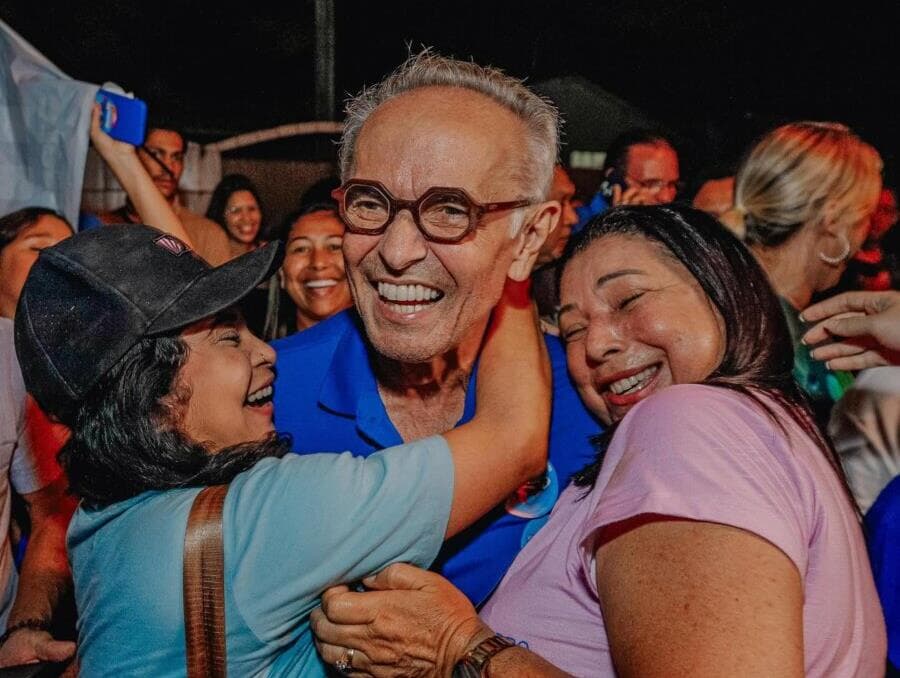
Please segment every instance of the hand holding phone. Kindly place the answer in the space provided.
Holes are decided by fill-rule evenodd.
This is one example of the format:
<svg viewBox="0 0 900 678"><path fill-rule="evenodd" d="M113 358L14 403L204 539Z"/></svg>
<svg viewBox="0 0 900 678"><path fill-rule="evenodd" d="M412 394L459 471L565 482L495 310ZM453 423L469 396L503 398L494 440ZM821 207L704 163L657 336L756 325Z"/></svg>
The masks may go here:
<svg viewBox="0 0 900 678"><path fill-rule="evenodd" d="M619 170L613 169L604 179L600 186L600 191L605 198L611 203L614 196L614 187L619 186L620 190L620 194L626 190L626 185L625 178Z"/></svg>
<svg viewBox="0 0 900 678"><path fill-rule="evenodd" d="M106 90L100 89L96 96L96 102L101 106L100 117L100 128L114 139L128 143L134 146L140 146L144 141L146 131L147 109L145 102Z"/></svg>

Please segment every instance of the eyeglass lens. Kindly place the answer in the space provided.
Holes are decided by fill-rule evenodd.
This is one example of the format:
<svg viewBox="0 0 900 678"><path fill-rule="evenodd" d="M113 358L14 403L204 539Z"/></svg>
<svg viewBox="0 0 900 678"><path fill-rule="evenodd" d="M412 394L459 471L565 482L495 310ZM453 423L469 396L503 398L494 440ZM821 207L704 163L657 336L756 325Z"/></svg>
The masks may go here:
<svg viewBox="0 0 900 678"><path fill-rule="evenodd" d="M441 238L451 238L464 234L470 226L473 206L462 192L448 190L429 191L418 203L418 213L414 215L421 227L427 234ZM386 224L392 212L391 200L377 186L353 185L348 188L344 197L346 217L353 227L362 230L378 230ZM408 203L396 207L411 207Z"/></svg>

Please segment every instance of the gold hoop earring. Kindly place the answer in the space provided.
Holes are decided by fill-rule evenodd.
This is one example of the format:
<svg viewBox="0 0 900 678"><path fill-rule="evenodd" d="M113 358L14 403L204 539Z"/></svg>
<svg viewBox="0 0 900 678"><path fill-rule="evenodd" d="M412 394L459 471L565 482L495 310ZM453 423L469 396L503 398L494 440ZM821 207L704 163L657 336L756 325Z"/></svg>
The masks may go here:
<svg viewBox="0 0 900 678"><path fill-rule="evenodd" d="M818 257L827 264L832 266L836 266L842 263L848 256L850 252L850 243L846 236L839 234L840 239L843 241L842 250L840 254L836 256L831 256L827 255L822 252L818 252Z"/></svg>

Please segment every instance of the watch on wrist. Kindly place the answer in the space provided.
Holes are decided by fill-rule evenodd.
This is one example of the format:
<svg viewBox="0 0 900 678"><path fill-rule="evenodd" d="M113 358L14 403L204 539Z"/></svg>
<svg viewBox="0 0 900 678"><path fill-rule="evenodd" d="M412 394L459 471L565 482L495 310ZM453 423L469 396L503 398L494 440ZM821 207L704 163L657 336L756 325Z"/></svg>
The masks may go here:
<svg viewBox="0 0 900 678"><path fill-rule="evenodd" d="M500 652L515 645L512 641L499 635L495 635L480 642L476 647L469 651L465 655L454 667L452 674L453 678L480 678L485 675L485 670L491 658Z"/></svg>

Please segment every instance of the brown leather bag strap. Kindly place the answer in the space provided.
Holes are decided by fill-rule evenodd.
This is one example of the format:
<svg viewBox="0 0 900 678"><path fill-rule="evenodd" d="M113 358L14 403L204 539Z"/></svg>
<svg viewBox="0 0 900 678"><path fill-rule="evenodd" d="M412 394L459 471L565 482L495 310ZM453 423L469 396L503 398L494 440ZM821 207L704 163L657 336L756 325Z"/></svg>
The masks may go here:
<svg viewBox="0 0 900 678"><path fill-rule="evenodd" d="M183 585L187 670L187 678L226 678L225 616L224 599L224 552L222 536L222 510L229 485L205 487L194 500L189 516L185 535Z"/></svg>

